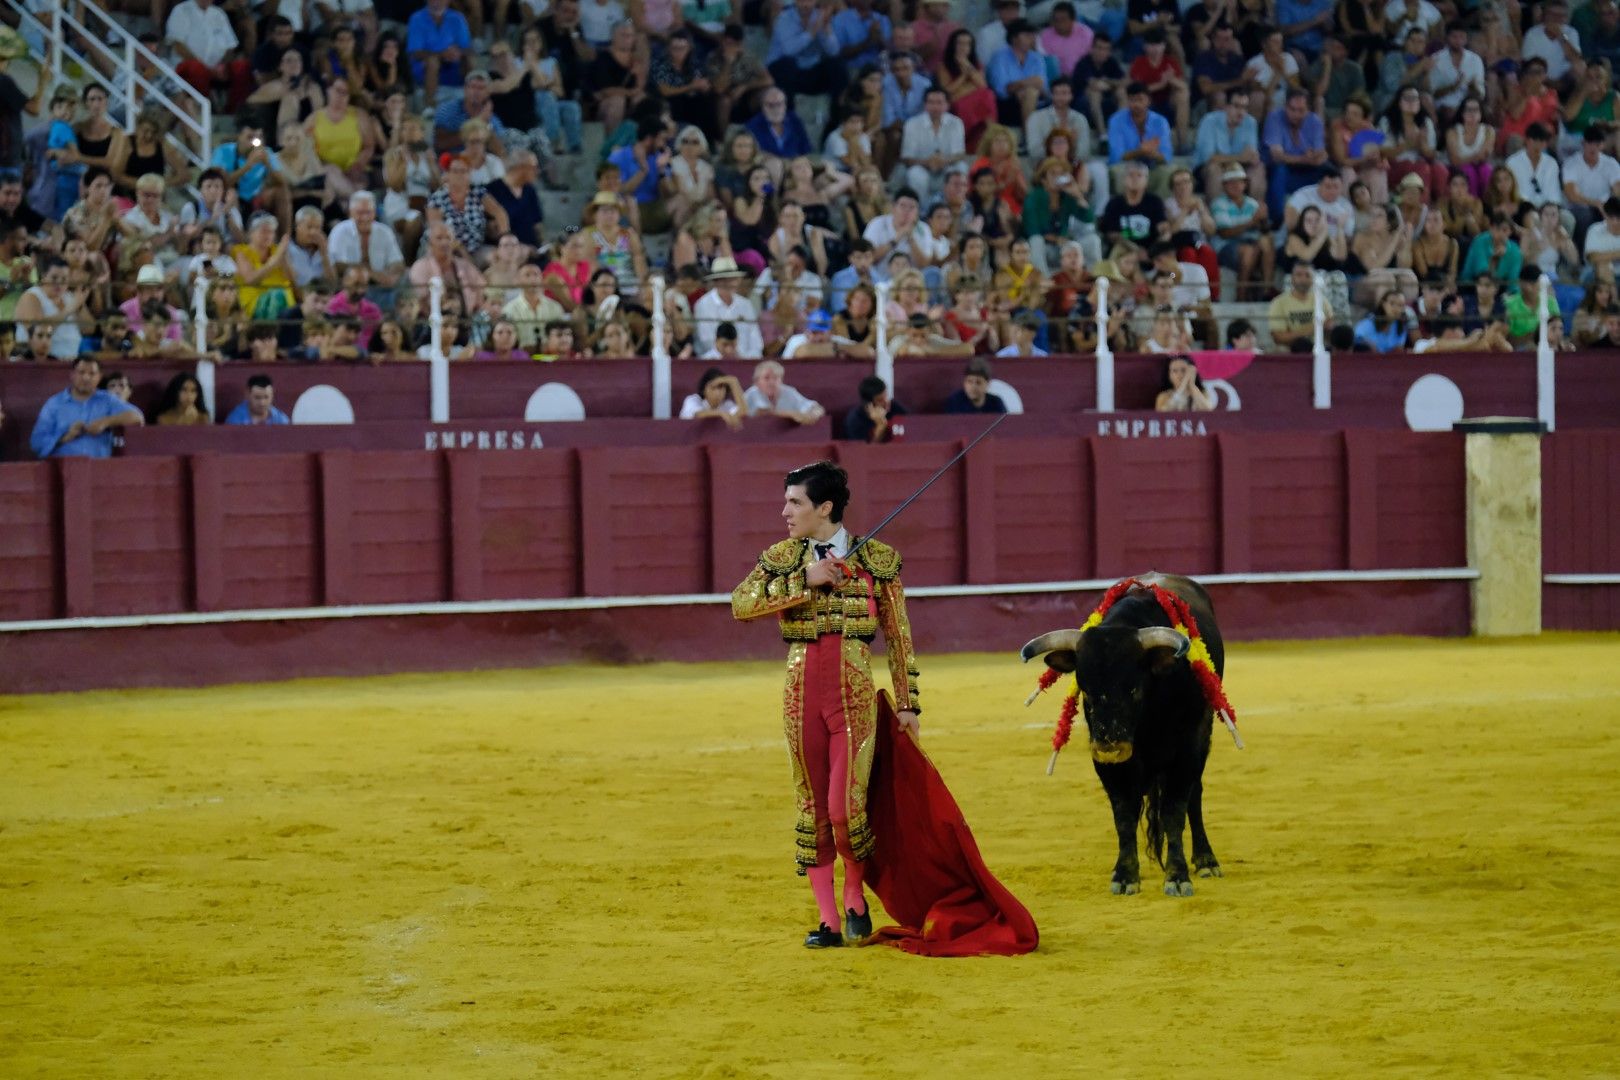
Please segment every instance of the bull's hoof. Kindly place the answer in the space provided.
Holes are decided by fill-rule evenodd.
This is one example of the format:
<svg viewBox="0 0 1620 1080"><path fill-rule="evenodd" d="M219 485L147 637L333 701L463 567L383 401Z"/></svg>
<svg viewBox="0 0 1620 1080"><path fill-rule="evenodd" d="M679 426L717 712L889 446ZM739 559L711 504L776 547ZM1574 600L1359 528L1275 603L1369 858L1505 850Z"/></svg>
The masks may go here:
<svg viewBox="0 0 1620 1080"><path fill-rule="evenodd" d="M1198 867L1198 876L1202 878L1218 878L1224 876L1221 867L1217 864Z"/></svg>
<svg viewBox="0 0 1620 1080"><path fill-rule="evenodd" d="M1111 893L1115 895L1134 895L1138 894L1140 890L1140 883L1135 881L1124 882L1116 880L1111 882L1110 889Z"/></svg>
<svg viewBox="0 0 1620 1080"><path fill-rule="evenodd" d="M1194 895L1194 889L1192 883L1187 880L1167 880L1164 885L1164 894L1173 897L1188 897Z"/></svg>

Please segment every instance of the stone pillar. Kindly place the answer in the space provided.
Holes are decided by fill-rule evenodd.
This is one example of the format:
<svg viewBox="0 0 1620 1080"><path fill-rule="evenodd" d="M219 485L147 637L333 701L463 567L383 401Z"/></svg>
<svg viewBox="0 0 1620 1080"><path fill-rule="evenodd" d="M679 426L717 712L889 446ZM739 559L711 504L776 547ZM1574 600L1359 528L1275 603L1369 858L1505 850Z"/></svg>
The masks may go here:
<svg viewBox="0 0 1620 1080"><path fill-rule="evenodd" d="M1480 574L1472 584L1472 632L1480 637L1540 634L1542 589L1541 456L1540 438L1547 430L1545 423L1527 418L1491 417L1459 421L1453 429L1465 433L1468 565Z"/></svg>

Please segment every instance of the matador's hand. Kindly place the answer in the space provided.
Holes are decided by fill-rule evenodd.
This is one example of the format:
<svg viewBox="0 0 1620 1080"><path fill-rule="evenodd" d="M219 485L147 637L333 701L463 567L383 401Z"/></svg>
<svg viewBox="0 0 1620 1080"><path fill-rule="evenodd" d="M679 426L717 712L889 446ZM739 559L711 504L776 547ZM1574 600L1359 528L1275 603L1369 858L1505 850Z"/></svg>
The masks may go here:
<svg viewBox="0 0 1620 1080"><path fill-rule="evenodd" d="M830 557L811 563L806 570L806 582L810 587L835 586L843 581L844 571L840 561Z"/></svg>
<svg viewBox="0 0 1620 1080"><path fill-rule="evenodd" d="M920 722L916 713L908 709L897 712L897 718L901 727L911 738L915 742L920 743Z"/></svg>

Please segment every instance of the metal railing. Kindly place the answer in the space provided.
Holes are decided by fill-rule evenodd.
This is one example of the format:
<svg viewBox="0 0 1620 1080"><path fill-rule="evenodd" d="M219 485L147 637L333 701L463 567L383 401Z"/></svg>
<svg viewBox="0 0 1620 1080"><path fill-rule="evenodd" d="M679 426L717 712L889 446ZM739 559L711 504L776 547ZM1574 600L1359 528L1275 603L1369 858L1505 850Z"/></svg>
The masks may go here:
<svg viewBox="0 0 1620 1080"><path fill-rule="evenodd" d="M196 148L171 130L165 138L199 171L208 167L212 154L212 99L188 84L166 60L140 43L135 35L90 0L83 0L76 6L86 21L102 24L98 31L57 5L50 13L47 25L15 0L0 0L18 16L21 25L49 43L40 78L49 77L53 85L66 81L64 67L71 62L107 91L111 105L122 107L125 133L133 132L139 111L153 101L173 116L196 138ZM158 77L172 81L197 106L196 116L141 72L136 59L151 63ZM79 51L66 40L74 32L95 58ZM105 74L97 58L113 70L113 75Z"/></svg>

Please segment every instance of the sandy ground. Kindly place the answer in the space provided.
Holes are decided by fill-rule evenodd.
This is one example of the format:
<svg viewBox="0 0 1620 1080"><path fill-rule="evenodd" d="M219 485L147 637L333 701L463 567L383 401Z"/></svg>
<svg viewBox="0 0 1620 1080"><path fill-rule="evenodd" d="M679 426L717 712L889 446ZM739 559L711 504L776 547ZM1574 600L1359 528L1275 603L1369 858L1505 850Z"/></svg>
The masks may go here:
<svg viewBox="0 0 1620 1080"><path fill-rule="evenodd" d="M1228 873L1183 901L1163 896L1145 864L1143 896L1111 897L1112 829L1094 773L1074 747L1044 776L1052 700L1021 708L1034 673L1008 655L923 658L927 744L974 826L988 862L1037 915L1044 944L1027 958L927 960L880 948L811 954L799 945L814 908L790 867L788 770L776 719L780 667L758 664L586 668L7 699L0 709L0 1076L515 1076L875 1077L1195 1075L1620 1075L1620 909L1612 876L1620 859L1620 637L1554 636L1514 644L1404 640L1235 646L1228 685L1250 745L1240 754L1219 731L1205 784L1212 842Z"/></svg>

